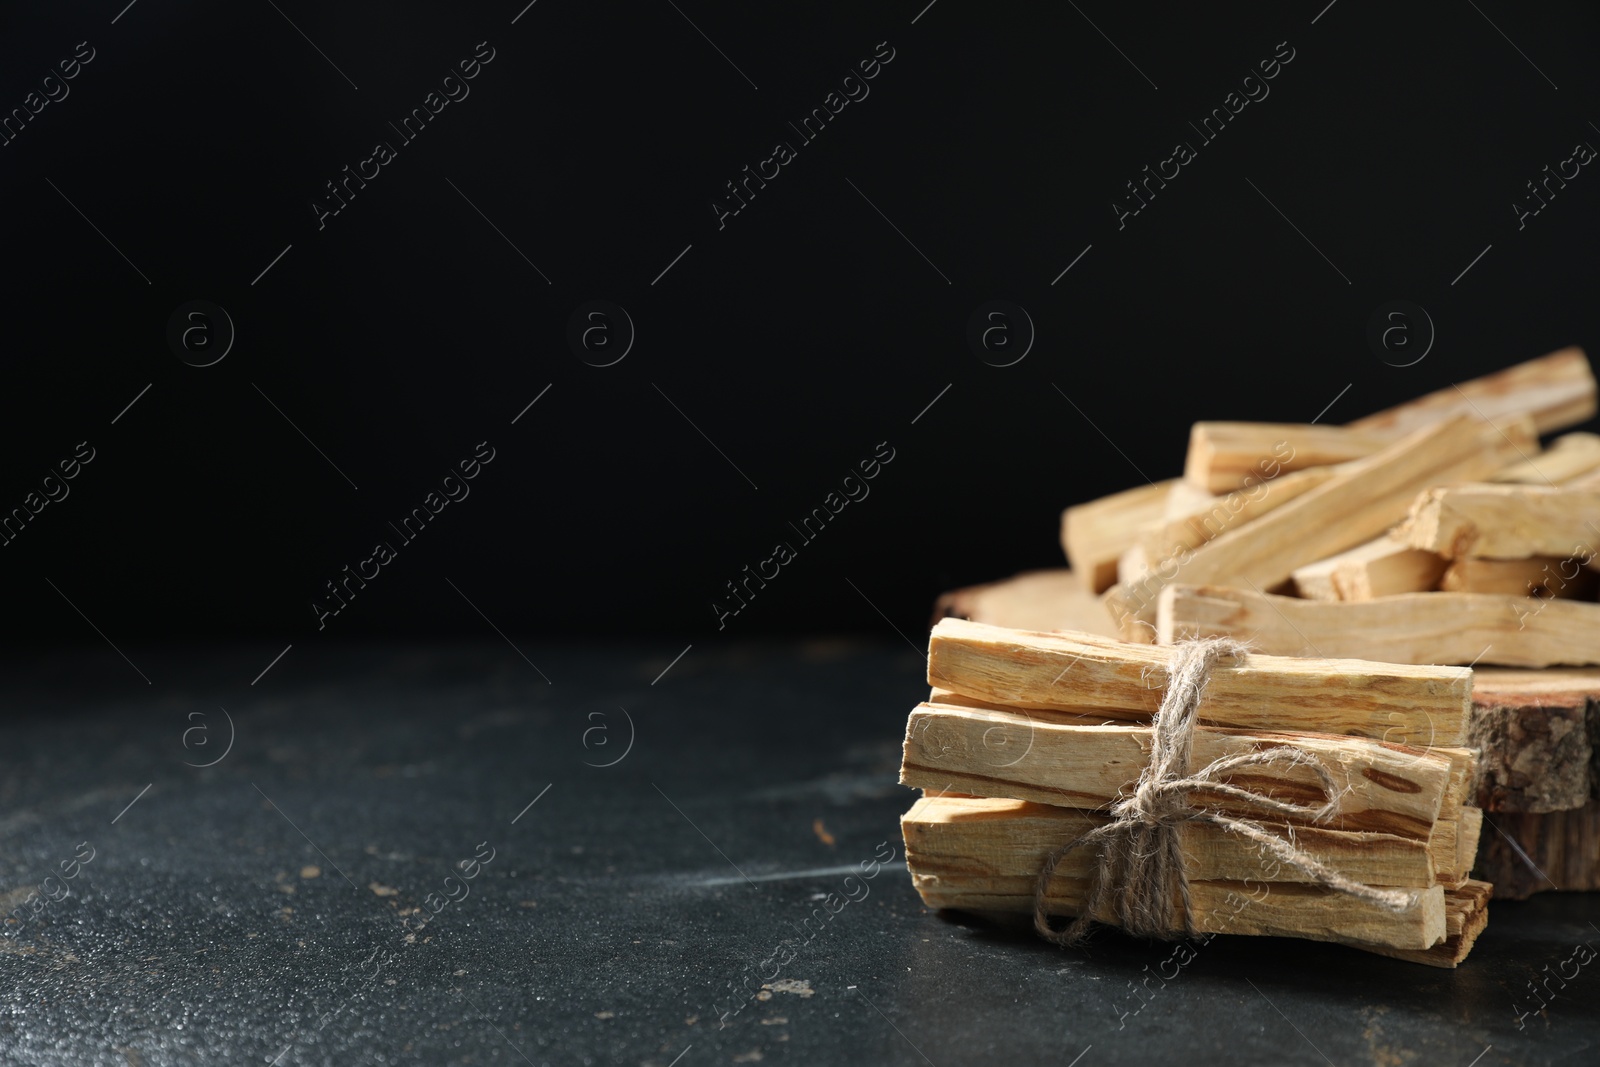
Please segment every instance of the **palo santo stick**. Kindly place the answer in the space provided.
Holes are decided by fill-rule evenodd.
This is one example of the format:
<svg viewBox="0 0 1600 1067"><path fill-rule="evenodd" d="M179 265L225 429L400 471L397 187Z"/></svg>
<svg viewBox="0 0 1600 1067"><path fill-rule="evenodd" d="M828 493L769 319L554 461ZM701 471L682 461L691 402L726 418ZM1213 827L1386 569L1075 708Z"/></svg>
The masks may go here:
<svg viewBox="0 0 1600 1067"><path fill-rule="evenodd" d="M1488 882L1467 878L1459 886L1445 889L1446 937L1440 944L1424 950L1397 949L1380 946L1357 946L1377 954L1436 967L1453 969L1465 960L1488 921L1488 906L1495 887Z"/></svg>
<svg viewBox="0 0 1600 1067"><path fill-rule="evenodd" d="M1194 487L1185 480L1180 478L1170 485L1162 515L1163 519L1181 518L1211 505L1217 499L1216 495L1204 489Z"/></svg>
<svg viewBox="0 0 1600 1067"><path fill-rule="evenodd" d="M1253 730L1290 730L1303 727L1329 733L1380 739L1399 731L1446 746L1463 744L1473 682L1471 672L1457 667L1427 667L1368 662L1245 655L1236 662L1220 662L1212 670L1198 715L1199 722L1220 727ZM1024 708L1058 709L1125 721L1146 721L1161 704L1169 650L1120 642L1083 633L1037 633L945 619L929 635L928 684L992 703Z"/></svg>
<svg viewBox="0 0 1600 1067"><path fill-rule="evenodd" d="M1584 432L1574 432L1556 438L1546 450L1499 472L1489 480L1496 482L1541 485L1560 485L1600 470L1600 435Z"/></svg>
<svg viewBox="0 0 1600 1067"><path fill-rule="evenodd" d="M1185 549L1196 548L1224 532L1257 518L1331 479L1338 474L1337 468L1317 467L1281 476L1269 484L1216 496L1190 489L1185 493L1174 492L1170 498L1165 516L1160 520L1146 524L1137 531L1136 547L1141 548L1147 561L1163 561ZM1119 581L1126 583L1137 579L1124 576L1119 569Z"/></svg>
<svg viewBox="0 0 1600 1067"><path fill-rule="evenodd" d="M1376 952L1379 946L1422 952L1444 940L1447 933L1443 885L1417 891L1417 905L1399 916L1334 890L1297 883L1189 882L1196 933L1288 937L1341 943ZM1003 878L973 872L923 877L908 860L914 886L927 906L936 909L1033 913L1036 876ZM1061 917L1077 915L1087 895L1088 882L1057 877L1045 899L1047 915ZM1110 904L1095 918L1110 924L1116 920ZM1172 914L1177 922L1177 899ZM1252 901L1251 893L1263 894Z"/></svg>
<svg viewBox="0 0 1600 1067"><path fill-rule="evenodd" d="M1458 884L1467 872L1458 870L1458 858L1461 827L1459 817L1454 816L1449 818L1440 818L1434 825L1426 844L1436 881L1449 886Z"/></svg>
<svg viewBox="0 0 1600 1067"><path fill-rule="evenodd" d="M935 604L934 621L948 617L1041 630L1070 629L1114 636L1115 627L1100 600L1086 592L1078 578L1066 567L1020 573L1008 579L959 589L943 594Z"/></svg>
<svg viewBox="0 0 1600 1067"><path fill-rule="evenodd" d="M1527 415L1532 417L1539 435L1582 422L1596 412L1596 382L1582 349L1570 348L1355 421L1346 426L1206 421L1193 424L1184 471L1185 482L1218 494L1291 471L1344 462L1370 455L1407 433L1457 414L1492 420ZM1600 438L1592 434L1573 434L1558 440L1552 448L1500 480L1547 484L1600 467Z"/></svg>
<svg viewBox="0 0 1600 1067"><path fill-rule="evenodd" d="M1108 821L1104 815L1005 798L929 797L920 798L900 821L908 852L924 876L978 867L1000 876L1037 876L1046 852ZM1378 833L1351 833L1322 828L1264 824L1263 828L1318 861L1363 884L1425 889L1434 883L1426 846L1415 840ZM1177 833L1189 879L1306 882L1310 878L1291 865L1274 861L1255 844L1204 822L1180 824ZM1076 867L1060 869L1067 878L1084 877L1092 847L1076 858Z"/></svg>
<svg viewBox="0 0 1600 1067"><path fill-rule="evenodd" d="M1560 484L1567 487L1576 488L1587 488L1600 487L1600 468L1574 477Z"/></svg>
<svg viewBox="0 0 1600 1067"><path fill-rule="evenodd" d="M1318 940L1355 940L1398 948L1427 949L1447 936L1443 886L1418 890L1418 904L1398 915L1335 891L1301 883L1260 881L1260 864L1251 882L1191 879L1192 921L1198 932L1300 937ZM1032 913L1037 876L1048 847L1071 840L1070 827L1058 827L1055 839L1045 838L1030 865L1017 874L1017 858L984 846L982 838L974 849L952 842L943 834L926 832L946 798L923 798L903 819L907 864L919 893L928 907ZM1053 915L1071 915L1081 908L1087 894L1088 850L1077 850L1062 861L1046 895L1046 910ZM1179 900L1173 900L1174 926L1179 916ZM1109 908L1101 920L1115 921Z"/></svg>
<svg viewBox="0 0 1600 1067"><path fill-rule="evenodd" d="M1600 664L1600 604L1467 593L1416 593L1358 602L1325 602L1270 595L1226 586L1180 586L1164 589L1158 613L1158 640L1165 644L1197 636L1230 636L1275 655L1309 655L1377 659L1413 664L1476 663L1529 667Z"/></svg>
<svg viewBox="0 0 1600 1067"><path fill-rule="evenodd" d="M1438 589L1451 592L1470 592L1517 596L1556 597L1591 601L1600 583L1600 575L1585 569L1576 560L1545 556L1534 556L1523 559L1480 559L1464 556L1448 562L1438 583Z"/></svg>
<svg viewBox="0 0 1600 1067"><path fill-rule="evenodd" d="M1443 887L1445 912L1446 936L1439 944L1423 950L1396 949L1388 946L1368 944L1353 940L1334 938L1335 942L1354 949L1438 968L1453 969L1465 960L1487 923L1489 898L1495 894L1496 887L1485 881L1469 879L1453 887ZM1013 928L1020 932L1031 930L1031 912L963 908L962 910L996 925ZM1195 949L1179 944L1167 962L1180 966L1192 959ZM1234 907L1243 896L1242 891L1236 891Z"/></svg>
<svg viewBox="0 0 1600 1067"><path fill-rule="evenodd" d="M1136 581L1149 570L1149 560L1143 548L1138 544L1134 544L1126 550L1118 560L1117 569L1118 582L1125 582Z"/></svg>
<svg viewBox="0 0 1600 1067"><path fill-rule="evenodd" d="M1582 348L1573 346L1477 379L1462 383L1349 423L1349 428L1399 436L1452 415L1468 414L1492 420L1523 413L1531 416L1541 436L1581 423L1596 414L1596 381Z"/></svg>
<svg viewBox="0 0 1600 1067"><path fill-rule="evenodd" d="M1463 806L1472 802L1480 756L1477 749L1460 746L1435 745L1427 738L1410 738L1398 732L1384 739L1386 743L1399 744L1421 749L1430 755L1444 759L1450 763L1449 780L1441 803L1441 817L1456 817Z"/></svg>
<svg viewBox="0 0 1600 1067"><path fill-rule="evenodd" d="M1395 435L1362 431L1334 425L1202 421L1192 425L1183 478L1191 486L1217 494L1251 487L1287 472L1341 463L1374 454L1393 442Z"/></svg>
<svg viewBox="0 0 1600 1067"><path fill-rule="evenodd" d="M1450 557L1511 558L1581 555L1595 557L1600 536L1600 487L1563 487L1479 484L1432 488L1418 496L1397 535L1411 545Z"/></svg>
<svg viewBox="0 0 1600 1067"><path fill-rule="evenodd" d="M1444 571L1447 562L1436 554L1415 548L1388 536L1382 536L1333 556L1295 569L1292 574L1295 587L1302 597L1321 600L1367 600L1403 592L1418 592L1434 589Z"/></svg>
<svg viewBox="0 0 1600 1067"><path fill-rule="evenodd" d="M1418 492L1431 486L1478 479L1500 468L1534 445L1532 429L1527 420L1502 426L1456 417L1413 433L1378 453L1342 466L1338 475L1250 523L1219 536L1189 553L1157 565L1140 582L1115 588L1107 601L1126 639L1143 641L1153 628L1160 585L1177 580L1193 583L1236 582L1268 591L1288 581L1296 568L1342 551L1377 536L1402 517Z"/></svg>
<svg viewBox="0 0 1600 1067"><path fill-rule="evenodd" d="M1484 818L1483 810L1474 806L1462 808L1458 838L1458 851L1456 863L1456 869L1461 872L1463 878L1470 873L1474 866Z"/></svg>
<svg viewBox="0 0 1600 1067"><path fill-rule="evenodd" d="M1138 526L1162 516L1168 491L1179 479L1137 487L1086 503L1067 508L1062 515L1061 540L1072 568L1089 592L1099 594L1117 581L1117 562Z"/></svg>
<svg viewBox="0 0 1600 1067"><path fill-rule="evenodd" d="M1480 756L1478 749L1440 744L1431 726L1424 733L1413 735L1398 727L1390 728L1380 740L1385 745L1422 749L1430 756L1448 761L1448 775L1441 801L1439 818L1455 818L1464 805L1471 802L1475 796ZM1022 715L1028 723L1041 720L1071 725L1112 726L1100 713L1085 714L1061 710L1021 709L996 704L934 687L925 703ZM1018 757L1031 741L1032 731L1012 724L985 730L982 740L988 762L1003 766Z"/></svg>
<svg viewBox="0 0 1600 1067"><path fill-rule="evenodd" d="M1152 727L1134 725L1099 725L1090 720L1060 721L1042 714L922 703L908 717L900 782L910 787L1011 798L1085 809L1104 808L1132 787L1149 762ZM1196 770L1222 757L1286 747L1316 757L1342 787L1339 811L1322 825L1339 830L1378 832L1425 840L1432 834L1451 775L1451 760L1422 750L1329 734L1226 731L1199 726L1194 730L1191 767ZM1310 767L1263 766L1229 778L1233 784L1280 799L1313 804L1324 799ZM1246 817L1259 816L1258 809L1197 788L1197 802ZM1454 860L1454 840L1447 847L1446 865Z"/></svg>

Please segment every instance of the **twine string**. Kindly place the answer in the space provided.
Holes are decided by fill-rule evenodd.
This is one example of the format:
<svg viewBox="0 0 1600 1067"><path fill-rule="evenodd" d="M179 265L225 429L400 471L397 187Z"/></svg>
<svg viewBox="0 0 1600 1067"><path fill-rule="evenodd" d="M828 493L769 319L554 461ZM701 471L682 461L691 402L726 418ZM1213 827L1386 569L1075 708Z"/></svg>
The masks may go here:
<svg viewBox="0 0 1600 1067"><path fill-rule="evenodd" d="M1118 799L1110 808L1111 819L1049 852L1042 866L1035 891L1034 928L1046 940L1069 947L1083 942L1097 916L1109 911L1119 926L1135 936L1164 939L1195 935L1190 889L1178 829L1183 823L1205 823L1253 841L1267 854L1303 872L1312 884L1331 889L1396 913L1412 908L1416 894L1364 885L1312 858L1289 841L1265 829L1259 821L1192 805L1190 795L1198 790L1262 812L1323 822L1338 811L1340 790L1321 760L1296 748L1281 747L1221 757L1192 774L1189 767L1198 710L1210 672L1219 660L1245 654L1246 646L1223 637L1183 642L1173 647L1165 694L1152 722L1151 757L1131 793ZM1075 920L1063 929L1052 926L1047 913L1048 890L1058 865L1078 848L1099 848L1090 870L1088 893ZM1305 767L1317 781L1323 804L1288 802L1231 784L1221 779L1242 769L1262 766ZM1173 898L1180 899L1179 929L1172 929Z"/></svg>

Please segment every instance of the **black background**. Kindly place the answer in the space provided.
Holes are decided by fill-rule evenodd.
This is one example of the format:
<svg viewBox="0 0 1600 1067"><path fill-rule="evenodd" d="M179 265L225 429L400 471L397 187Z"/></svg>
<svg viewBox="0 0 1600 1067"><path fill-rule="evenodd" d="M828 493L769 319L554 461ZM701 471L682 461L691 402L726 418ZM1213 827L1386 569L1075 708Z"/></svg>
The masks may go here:
<svg viewBox="0 0 1600 1067"><path fill-rule="evenodd" d="M229 636L280 642L500 630L554 636L642 635L711 640L723 583L756 563L883 441L895 461L722 632L742 636L809 631L917 632L939 590L1058 562L1061 507L1178 471L1193 419L1343 420L1568 344L1599 345L1592 259L1600 181L1586 170L1520 231L1511 203L1580 141L1599 144L1592 5L1229 5L720 4L523 2L357 4L78 1L6 8L0 41L0 110L15 107L83 40L95 59L0 154L6 389L0 395L0 512L11 509L84 439L97 458L0 553L6 639L116 640ZM497 459L320 634L310 602L486 439ZM310 205L346 164L353 166L481 40L496 58L321 231ZM722 230L709 205L746 163L753 167L881 41L895 59ZM1123 230L1109 205L1127 181L1162 158L1284 41L1295 59ZM966 345L967 316L993 298L1022 304L1038 329L1034 349L1014 367L987 366ZM626 359L603 369L580 362L564 339L572 310L594 298L625 306L639 335ZM196 298L224 306L238 331L228 358L203 369L181 363L164 339L172 310ZM1414 367L1389 367L1366 344L1368 317L1396 298L1426 307L1438 341Z"/></svg>

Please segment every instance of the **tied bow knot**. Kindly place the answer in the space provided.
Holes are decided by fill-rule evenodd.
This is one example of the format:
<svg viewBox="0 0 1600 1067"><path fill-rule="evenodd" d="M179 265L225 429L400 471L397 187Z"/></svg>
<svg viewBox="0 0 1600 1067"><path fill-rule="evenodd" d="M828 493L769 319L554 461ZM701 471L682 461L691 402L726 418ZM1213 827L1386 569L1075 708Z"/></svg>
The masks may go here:
<svg viewBox="0 0 1600 1067"><path fill-rule="evenodd" d="M1362 885L1299 850L1293 841L1267 831L1259 821L1192 805L1191 794L1201 791L1265 813L1322 821L1337 813L1341 791L1325 765L1314 756L1292 747L1279 747L1221 757L1192 774L1189 767L1198 708L1212 668L1220 660L1245 654L1246 646L1226 638L1212 638L1181 643L1173 647L1166 692L1152 722L1150 759L1134 788L1111 806L1109 821L1052 850L1044 861L1035 891L1034 927L1041 936L1060 945L1077 945L1084 940L1095 917L1110 909L1123 929L1136 936L1167 939L1195 935L1191 896L1177 829L1186 822L1206 823L1251 840L1266 854L1303 872L1310 883L1341 892L1396 913L1414 907L1416 894ZM1051 926L1047 913L1048 892L1056 867L1073 851L1094 844L1100 850L1091 868L1089 890L1075 920L1063 930ZM1307 768L1317 782L1324 803L1312 804L1282 800L1231 784L1223 779L1242 768L1270 765ZM1181 900L1180 929L1172 929L1173 898Z"/></svg>

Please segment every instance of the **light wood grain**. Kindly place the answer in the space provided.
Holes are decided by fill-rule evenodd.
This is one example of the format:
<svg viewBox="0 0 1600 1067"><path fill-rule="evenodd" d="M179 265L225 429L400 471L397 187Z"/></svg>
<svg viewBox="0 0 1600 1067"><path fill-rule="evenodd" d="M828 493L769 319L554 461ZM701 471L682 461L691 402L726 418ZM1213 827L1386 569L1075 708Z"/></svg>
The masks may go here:
<svg viewBox="0 0 1600 1067"><path fill-rule="evenodd" d="M1192 487L1220 494L1239 489L1249 489L1288 472L1341 463L1376 453L1393 442L1394 434L1355 430L1333 425L1201 421L1192 425L1183 478Z"/></svg>
<svg viewBox="0 0 1600 1067"><path fill-rule="evenodd" d="M1130 542L1135 531L1143 524L1161 517L1169 491L1180 479L1144 485L1065 509L1062 515L1061 539L1071 567L1088 592L1099 594L1117 581L1117 561Z"/></svg>
<svg viewBox="0 0 1600 1067"><path fill-rule="evenodd" d="M1446 937L1440 944L1424 950L1407 950L1376 946L1356 946L1381 955L1442 968L1455 968L1467 958L1477 939L1487 926L1489 902L1495 887L1483 880L1467 879L1460 886L1445 889Z"/></svg>
<svg viewBox="0 0 1600 1067"><path fill-rule="evenodd" d="M1399 915L1340 893L1296 882L1190 880L1191 920L1197 932L1300 937L1328 941L1350 941L1420 950L1441 943L1448 934L1443 886L1415 889L1417 904ZM930 811L947 802L941 798L924 798L902 819L908 868L920 896L930 908L1032 913L1037 877L1047 846L1041 841L1034 863L1019 862L1014 850L985 847L986 835L975 848L927 831ZM1083 906L1087 891L1087 855L1076 851L1062 862L1045 898L1047 913L1072 916ZM1175 929L1180 921L1180 899L1174 896L1172 917ZM1112 922L1110 908L1096 918Z"/></svg>
<svg viewBox="0 0 1600 1067"><path fill-rule="evenodd" d="M979 796L1005 797L1086 809L1101 808L1130 791L1149 761L1151 730L1148 726L1098 724L1078 718L1066 722L1042 712L1014 712L924 703L913 710L908 719L900 781L904 785L944 792L952 790ZM1427 840L1433 832L1452 770L1450 760L1425 750L1327 734L1228 731L1196 727L1190 768L1197 770L1219 758L1285 747L1315 758L1328 770L1343 793L1337 813L1321 824L1334 829L1377 832ZM1231 776L1227 781L1256 793L1305 804L1321 804L1325 799L1309 767L1260 766ZM1261 810L1227 797L1198 790L1196 803L1253 819ZM1438 851L1447 866L1454 858L1454 843Z"/></svg>
<svg viewBox="0 0 1600 1067"><path fill-rule="evenodd" d="M1447 886L1458 885L1467 872L1458 869L1461 823L1458 814L1448 818L1441 818L1435 823L1431 834L1426 843L1436 881Z"/></svg>
<svg viewBox="0 0 1600 1067"><path fill-rule="evenodd" d="M1600 575L1583 567L1577 559L1564 560L1553 556L1536 556L1523 559L1481 559L1465 556L1448 561L1437 586L1441 591L1486 593L1500 595L1553 597L1581 600L1593 600L1600 585Z"/></svg>
<svg viewBox="0 0 1600 1067"><path fill-rule="evenodd" d="M1480 844L1484 815L1483 809L1473 806L1468 806L1461 809L1456 868L1463 877L1469 875L1475 865L1477 852Z"/></svg>
<svg viewBox="0 0 1600 1067"><path fill-rule="evenodd" d="M1492 476L1490 481L1539 485L1558 485L1568 483L1600 471L1600 435L1586 432L1573 432L1558 437L1543 451Z"/></svg>
<svg viewBox="0 0 1600 1067"><path fill-rule="evenodd" d="M1356 658L1415 664L1485 664L1527 667L1600 664L1600 604L1466 593L1416 593L1356 602L1330 602L1269 595L1231 587L1181 585L1163 590L1157 626L1158 640L1164 644L1198 636L1229 636L1273 654Z"/></svg>
<svg viewBox="0 0 1600 1067"><path fill-rule="evenodd" d="M1396 751L1424 749L1428 756L1445 761L1448 766L1447 779L1441 802L1439 819L1457 818L1464 805L1474 802L1479 785L1480 750L1476 747L1443 745L1431 726L1419 734L1397 726L1388 730L1378 742ZM1061 710L1019 709L996 704L935 687L931 689L926 704L978 709L1023 715L1029 723L1044 721L1083 726L1107 726L1115 724L1098 713L1077 713ZM1005 763L1020 756L1032 736L1029 730L1003 727L984 733L985 760L994 763ZM1450 863L1448 853L1441 852L1447 868ZM1246 735L1250 731L1229 731Z"/></svg>
<svg viewBox="0 0 1600 1067"><path fill-rule="evenodd" d="M1194 487L1181 478L1170 484L1168 491L1162 517L1166 519L1182 518L1210 506L1217 499L1217 495L1204 489Z"/></svg>
<svg viewBox="0 0 1600 1067"><path fill-rule="evenodd" d="M1288 582L1295 569L1368 541L1404 517L1418 493L1429 487L1479 479L1518 458L1518 450L1533 448L1533 428L1527 420L1500 426L1458 417L1418 430L1380 452L1343 466L1335 477L1249 523L1220 535L1197 549L1156 566L1139 582L1114 587L1107 601L1126 640L1153 640L1157 599L1162 585L1177 581L1194 584L1226 582L1269 592Z"/></svg>
<svg viewBox="0 0 1600 1067"><path fill-rule="evenodd" d="M1518 485L1478 484L1431 488L1419 496L1396 534L1413 547L1429 550L1447 557L1520 558L1533 556L1578 557L1587 562L1600 553L1600 487L1561 487Z"/></svg>
<svg viewBox="0 0 1600 1067"><path fill-rule="evenodd" d="M1467 414L1490 420L1524 414L1532 417L1541 436L1582 423L1596 414L1596 381L1582 347L1571 346L1493 374L1441 389L1425 396L1348 423L1348 428L1401 435L1449 416Z"/></svg>
<svg viewBox="0 0 1600 1067"><path fill-rule="evenodd" d="M1136 533L1135 547L1142 551L1145 561L1162 561L1186 549L1196 548L1227 531L1260 517L1336 476L1339 470L1331 467L1316 467L1278 477L1270 483L1217 496L1189 488L1181 492L1174 489L1163 518L1143 525ZM1125 583L1136 580L1148 569L1148 564L1131 575L1119 571L1119 581Z"/></svg>
<svg viewBox="0 0 1600 1067"><path fill-rule="evenodd" d="M1047 852L1108 821L1102 814L1006 798L964 798L929 796L919 799L901 821L908 852L919 856L923 873L934 874L976 867L1004 876L1036 876ZM1427 845L1414 839L1379 833L1357 833L1268 822L1261 828L1288 842L1308 856L1363 884L1423 888L1435 883ZM1189 878L1202 880L1307 881L1309 877L1291 866L1274 860L1253 843L1205 823L1187 823L1177 828ZM1075 853L1061 873L1069 878L1087 875L1088 852Z"/></svg>
<svg viewBox="0 0 1600 1067"><path fill-rule="evenodd" d="M1280 730L1301 728L1378 739L1402 730L1415 737L1432 736L1443 746L1462 744L1471 696L1472 672L1459 668L1249 655L1234 663L1222 662L1213 669L1198 715L1200 722L1225 728ZM1125 643L1082 633L1040 633L948 619L937 624L929 638L928 684L999 705L1080 712L1128 721L1145 721L1160 706L1170 651L1157 647Z"/></svg>
<svg viewBox="0 0 1600 1067"><path fill-rule="evenodd" d="M1149 571L1149 557L1140 543L1133 543L1119 558L1117 568L1118 582L1132 582L1141 578Z"/></svg>
<svg viewBox="0 0 1600 1067"><path fill-rule="evenodd" d="M1292 575L1296 591L1304 598L1324 600L1367 600L1399 593L1431 590L1436 586L1448 563L1434 553L1412 547L1386 534L1326 559L1297 568Z"/></svg>

